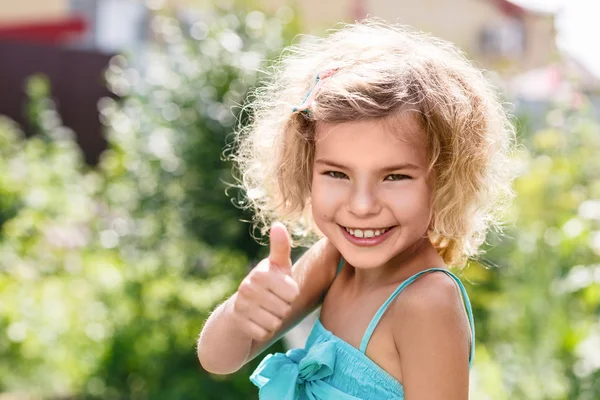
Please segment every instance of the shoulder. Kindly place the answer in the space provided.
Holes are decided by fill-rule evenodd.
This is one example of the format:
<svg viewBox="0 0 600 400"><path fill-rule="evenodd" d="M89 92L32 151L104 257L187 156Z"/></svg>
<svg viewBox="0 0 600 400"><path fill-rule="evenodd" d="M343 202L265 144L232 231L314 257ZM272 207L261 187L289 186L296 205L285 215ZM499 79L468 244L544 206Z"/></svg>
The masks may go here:
<svg viewBox="0 0 600 400"><path fill-rule="evenodd" d="M413 330L407 328L410 324L414 329L421 328L440 328L438 329L429 329L427 334L433 338L444 335L444 332L453 333L466 333L470 330L462 296L456 282L443 271L433 271L419 277L402 291L393 304L392 308L394 316L394 331L401 335L410 334ZM465 338L470 338L468 333ZM459 332L466 329L467 332Z"/></svg>
<svg viewBox="0 0 600 400"><path fill-rule="evenodd" d="M427 273L421 276L405 288L397 298L392 307L393 332L396 345L399 353L405 389L411 398L429 398L466 399L468 394L468 365L470 345L470 329L461 294L456 282L447 274L441 271Z"/></svg>
<svg viewBox="0 0 600 400"><path fill-rule="evenodd" d="M405 288L397 298L394 304L394 309L396 313L405 313L422 312L436 316L444 315L448 311L462 311L463 307L463 302L460 291L455 281L446 273L442 271L431 271L420 276Z"/></svg>

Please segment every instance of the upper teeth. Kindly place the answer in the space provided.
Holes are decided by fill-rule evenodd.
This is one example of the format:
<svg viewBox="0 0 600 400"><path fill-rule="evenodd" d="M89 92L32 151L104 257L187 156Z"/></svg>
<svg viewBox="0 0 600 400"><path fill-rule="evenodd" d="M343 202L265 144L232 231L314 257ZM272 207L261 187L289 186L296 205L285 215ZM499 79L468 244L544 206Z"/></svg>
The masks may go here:
<svg viewBox="0 0 600 400"><path fill-rule="evenodd" d="M373 230L369 229L364 230L360 229L345 228L350 234L358 238L371 238L375 236L378 236L384 233L391 228L377 229Z"/></svg>

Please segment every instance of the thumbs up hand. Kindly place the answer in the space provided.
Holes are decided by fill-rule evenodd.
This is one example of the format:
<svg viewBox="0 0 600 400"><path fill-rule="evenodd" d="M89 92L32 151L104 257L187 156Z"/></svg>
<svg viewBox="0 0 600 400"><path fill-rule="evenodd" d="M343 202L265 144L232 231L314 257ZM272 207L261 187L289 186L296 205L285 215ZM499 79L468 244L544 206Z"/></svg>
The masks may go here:
<svg viewBox="0 0 600 400"><path fill-rule="evenodd" d="M283 224L277 222L272 225L270 232L270 253L268 258L262 260L244 279L240 285L234 299L233 308L233 313L237 321L240 330L254 340L265 341L269 339L282 328L283 322L292 310L292 304L299 294L299 287L292 277L291 246L287 230Z"/></svg>
<svg viewBox="0 0 600 400"><path fill-rule="evenodd" d="M290 255L291 257L291 245L287 230L283 224L277 222L271 227L270 234L270 252L268 260L271 267L280 271L285 274L291 276L291 271L292 265Z"/></svg>

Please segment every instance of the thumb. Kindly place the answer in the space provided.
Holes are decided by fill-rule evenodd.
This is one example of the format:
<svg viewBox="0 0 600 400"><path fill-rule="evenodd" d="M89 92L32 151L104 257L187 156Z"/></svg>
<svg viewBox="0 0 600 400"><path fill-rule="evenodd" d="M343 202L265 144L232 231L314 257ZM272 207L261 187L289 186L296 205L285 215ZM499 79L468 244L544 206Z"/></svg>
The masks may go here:
<svg viewBox="0 0 600 400"><path fill-rule="evenodd" d="M270 264L277 265L284 272L289 275L291 274L291 245L289 236L286 228L281 222L276 222L271 226L270 235L270 249L269 260Z"/></svg>

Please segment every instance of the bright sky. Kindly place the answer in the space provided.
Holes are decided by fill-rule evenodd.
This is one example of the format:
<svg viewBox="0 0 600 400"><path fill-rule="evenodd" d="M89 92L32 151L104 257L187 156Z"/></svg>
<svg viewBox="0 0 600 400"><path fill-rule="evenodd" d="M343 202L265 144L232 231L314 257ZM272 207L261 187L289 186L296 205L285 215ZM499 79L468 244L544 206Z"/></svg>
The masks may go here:
<svg viewBox="0 0 600 400"><path fill-rule="evenodd" d="M512 2L535 10L556 12L557 44L561 50L565 51L572 55L591 71L600 77L600 0L509 0Z"/></svg>

